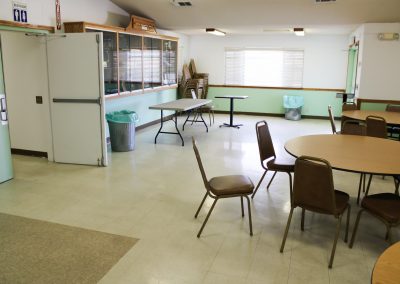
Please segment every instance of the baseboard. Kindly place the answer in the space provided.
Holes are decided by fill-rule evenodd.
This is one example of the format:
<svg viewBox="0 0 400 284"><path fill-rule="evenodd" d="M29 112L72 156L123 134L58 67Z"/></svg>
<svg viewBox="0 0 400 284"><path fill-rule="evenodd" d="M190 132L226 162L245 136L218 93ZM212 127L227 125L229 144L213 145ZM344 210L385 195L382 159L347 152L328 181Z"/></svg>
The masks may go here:
<svg viewBox="0 0 400 284"><path fill-rule="evenodd" d="M234 114L244 115L261 116L280 117L284 117L285 115L286 114L276 113L265 113L249 112L245 112L235 111ZM306 115L301 115L302 118L311 119L318 119L329 120L329 117L325 116ZM222 114L228 114L231 112L227 111L214 111L215 113ZM340 119L340 117L335 117L335 119Z"/></svg>
<svg viewBox="0 0 400 284"><path fill-rule="evenodd" d="M152 121L141 125L136 127L136 130L141 130L148 127L156 124L161 123L161 119L157 119L157 120ZM163 119L164 121L172 119L173 115L174 116L172 113L171 115L165 116Z"/></svg>
<svg viewBox="0 0 400 284"><path fill-rule="evenodd" d="M39 157L43 157L48 158L48 153L46 152L36 151L20 149L11 148L11 153L13 154L29 156Z"/></svg>

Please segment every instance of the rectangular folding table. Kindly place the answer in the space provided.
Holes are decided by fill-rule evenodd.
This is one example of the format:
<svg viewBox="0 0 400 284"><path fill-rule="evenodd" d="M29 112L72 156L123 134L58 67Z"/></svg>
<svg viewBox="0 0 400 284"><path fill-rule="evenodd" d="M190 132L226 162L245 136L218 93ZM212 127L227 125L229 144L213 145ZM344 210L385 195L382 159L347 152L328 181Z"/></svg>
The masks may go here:
<svg viewBox="0 0 400 284"><path fill-rule="evenodd" d="M188 115L183 125L183 131L185 126L188 121L197 122L203 122L208 133L208 127L202 116L202 112L200 110L199 114L200 120L189 120L190 115L192 110L199 108L203 106L212 102L212 100L206 99L178 99L178 100L151 106L150 105L149 109L161 110L161 125L155 137L154 143L157 144L157 138L160 133L169 134L179 135L182 141L182 146L184 146L184 141L177 126L177 120L178 112L188 111ZM175 125L176 132L162 131L164 124L163 110L168 110L175 111L173 117L167 120L173 120Z"/></svg>

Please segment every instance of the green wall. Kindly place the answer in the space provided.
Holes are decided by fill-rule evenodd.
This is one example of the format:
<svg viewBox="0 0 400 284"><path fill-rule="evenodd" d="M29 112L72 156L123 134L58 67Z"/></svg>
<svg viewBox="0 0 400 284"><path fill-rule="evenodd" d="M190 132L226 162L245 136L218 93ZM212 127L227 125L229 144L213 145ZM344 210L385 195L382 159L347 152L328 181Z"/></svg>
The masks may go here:
<svg viewBox="0 0 400 284"><path fill-rule="evenodd" d="M361 104L361 110L368 110L381 111L385 111L387 104L381 103L365 103L365 102Z"/></svg>
<svg viewBox="0 0 400 284"><path fill-rule="evenodd" d="M250 97L244 100L235 100L235 111L257 113L284 114L283 101L283 96L285 95L304 96L304 106L302 109L302 114L306 115L328 117L328 105L331 105L334 111L335 116L340 117L342 100L336 97L336 91L322 91L300 90L265 89L249 88L219 87L210 87L208 93L208 98L212 99L216 110L225 111L229 111L229 99L223 99L215 98L215 96L226 95L246 95Z"/></svg>
<svg viewBox="0 0 400 284"><path fill-rule="evenodd" d="M107 98L105 106L106 113L114 111L123 110L128 110L135 111L140 119L136 126L139 126L155 120L160 119L160 110L150 110L149 106L166 102L176 100L177 96L177 89L169 89L149 93L134 95L125 97L115 98ZM174 113L170 111L165 111L163 116L168 115Z"/></svg>

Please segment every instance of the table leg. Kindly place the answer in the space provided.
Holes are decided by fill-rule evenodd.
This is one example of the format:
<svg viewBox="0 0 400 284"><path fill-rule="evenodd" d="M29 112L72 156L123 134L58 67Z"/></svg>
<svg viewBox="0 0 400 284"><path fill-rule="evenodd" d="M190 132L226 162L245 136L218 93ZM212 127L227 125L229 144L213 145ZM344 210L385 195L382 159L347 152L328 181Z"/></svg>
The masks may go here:
<svg viewBox="0 0 400 284"><path fill-rule="evenodd" d="M233 127L239 129L242 124L240 124L234 125L233 123L233 119L234 103L234 98L230 98L230 122L229 124L225 123L224 124L219 126L220 127Z"/></svg>
<svg viewBox="0 0 400 284"><path fill-rule="evenodd" d="M177 132L162 131L163 126L164 122L163 117L163 110L161 110L161 124L160 128L157 133L155 137L154 143L156 144L157 142L157 138L160 133L169 134L179 135L181 139L182 143L182 146L184 146L184 141L182 136L181 135L177 125L178 115L179 114L175 111L174 117L171 119L174 121L174 125L176 129Z"/></svg>
<svg viewBox="0 0 400 284"><path fill-rule="evenodd" d="M161 110L161 117L160 121L161 119L161 124L160 128L157 133L155 137L154 143L156 144L157 142L157 138L161 131L163 127L163 110Z"/></svg>
<svg viewBox="0 0 400 284"><path fill-rule="evenodd" d="M175 117L175 127L177 131L177 133L180 137L182 142L182 146L184 146L184 141L182 136L181 135L177 125L177 118L178 120L177 115L177 113L176 110L174 115Z"/></svg>
<svg viewBox="0 0 400 284"><path fill-rule="evenodd" d="M184 128L186 124L189 120L189 118L191 114L192 110L189 110L188 113L188 115L182 127L183 132L184 130Z"/></svg>
<svg viewBox="0 0 400 284"><path fill-rule="evenodd" d="M230 98L230 122L229 126L232 127L233 125L233 116L234 102L233 98Z"/></svg>

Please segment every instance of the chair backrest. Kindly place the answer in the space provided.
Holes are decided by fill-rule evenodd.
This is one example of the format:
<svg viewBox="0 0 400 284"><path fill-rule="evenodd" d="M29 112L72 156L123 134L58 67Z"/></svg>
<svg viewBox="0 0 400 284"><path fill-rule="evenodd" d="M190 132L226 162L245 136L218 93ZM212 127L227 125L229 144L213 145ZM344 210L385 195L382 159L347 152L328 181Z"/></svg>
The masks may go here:
<svg viewBox="0 0 400 284"><path fill-rule="evenodd" d="M194 77L197 72L195 64L194 59L191 59L189 64L189 68L191 76Z"/></svg>
<svg viewBox="0 0 400 284"><path fill-rule="evenodd" d="M328 108L328 112L330 121L333 134L337 134L336 127L334 120L333 111L332 113L332 108L329 104Z"/></svg>
<svg viewBox="0 0 400 284"><path fill-rule="evenodd" d="M353 120L349 119L350 120L345 120L342 126L341 131L340 133L346 135L356 135L365 136L366 134L366 127L365 123L361 122L357 120Z"/></svg>
<svg viewBox="0 0 400 284"><path fill-rule="evenodd" d="M394 105L388 104L386 107L386 111L393 112L400 112L400 105Z"/></svg>
<svg viewBox="0 0 400 284"><path fill-rule="evenodd" d="M191 89L191 94L193 99L197 99L196 91L193 89Z"/></svg>
<svg viewBox="0 0 400 284"><path fill-rule="evenodd" d="M387 138L387 124L384 118L377 116L367 116L366 120L367 130L366 135L368 136L382 138Z"/></svg>
<svg viewBox="0 0 400 284"><path fill-rule="evenodd" d="M353 102L347 102L343 103L342 107L342 111L355 110L357 110L357 105Z"/></svg>
<svg viewBox="0 0 400 284"><path fill-rule="evenodd" d="M202 164L201 158L198 150L196 141L195 140L193 136L192 138L193 150L194 150L197 162L202 176L203 181L207 191L211 190L210 189L208 181L204 168Z"/></svg>
<svg viewBox="0 0 400 284"><path fill-rule="evenodd" d="M272 140L267 122L264 120L265 121L260 121L256 123L256 130L259 152L261 164L263 165L263 161L264 161L272 157L275 157L275 153Z"/></svg>
<svg viewBox="0 0 400 284"><path fill-rule="evenodd" d="M328 161L318 158L306 156L300 156L295 163L294 179L293 192L293 206L299 206L308 210L321 213L330 214L337 216L334 186L331 166Z"/></svg>

